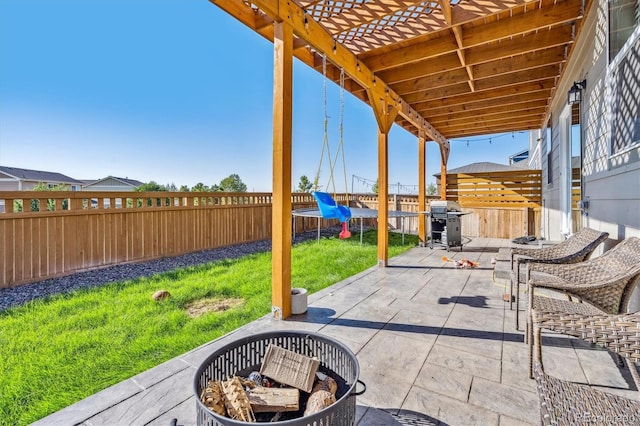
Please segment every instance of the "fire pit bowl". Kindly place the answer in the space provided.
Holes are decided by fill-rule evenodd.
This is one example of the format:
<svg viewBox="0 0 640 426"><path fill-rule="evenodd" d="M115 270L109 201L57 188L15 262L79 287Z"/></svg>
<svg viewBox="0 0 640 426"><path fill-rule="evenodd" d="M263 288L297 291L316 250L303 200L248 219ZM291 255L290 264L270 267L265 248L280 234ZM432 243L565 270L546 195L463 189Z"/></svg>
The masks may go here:
<svg viewBox="0 0 640 426"><path fill-rule="evenodd" d="M231 342L212 353L199 367L194 377L194 391L196 399L197 424L210 426L227 425L247 425L248 423L222 416L208 409L199 399L202 391L210 380L225 380L233 375L246 376L249 372L259 370L266 351L270 343L305 356L317 358L320 362L319 371L334 378L338 385L335 403L314 414L302 417L307 394L300 392L300 412L284 413L281 421L272 422L279 425L311 426L318 425L354 425L356 410L356 396L363 394L364 390L356 392L357 383L364 385L359 379L359 364L353 352L340 342L320 334L304 331L278 331L256 334Z"/></svg>

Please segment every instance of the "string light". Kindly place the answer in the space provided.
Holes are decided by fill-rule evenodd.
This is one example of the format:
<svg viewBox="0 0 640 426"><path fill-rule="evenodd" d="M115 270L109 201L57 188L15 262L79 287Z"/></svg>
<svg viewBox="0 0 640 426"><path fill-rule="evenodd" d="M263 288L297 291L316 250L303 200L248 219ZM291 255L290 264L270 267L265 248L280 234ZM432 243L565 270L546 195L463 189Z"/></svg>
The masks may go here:
<svg viewBox="0 0 640 426"><path fill-rule="evenodd" d="M388 185L389 194L395 191L400 192L401 190L403 194L418 194L418 185L407 185L399 183L389 184ZM353 179L357 182L368 188L373 188L374 185L376 185L377 181L354 175L352 175Z"/></svg>
<svg viewBox="0 0 640 426"><path fill-rule="evenodd" d="M480 142L487 141L491 144L493 139L500 139L500 138L509 136L511 133L512 139L515 139L515 133L517 132L512 132L510 133L506 133L493 135L485 138L462 139L451 139L452 142L466 142L468 146L469 142ZM522 134L527 133L526 131L520 131L516 133Z"/></svg>

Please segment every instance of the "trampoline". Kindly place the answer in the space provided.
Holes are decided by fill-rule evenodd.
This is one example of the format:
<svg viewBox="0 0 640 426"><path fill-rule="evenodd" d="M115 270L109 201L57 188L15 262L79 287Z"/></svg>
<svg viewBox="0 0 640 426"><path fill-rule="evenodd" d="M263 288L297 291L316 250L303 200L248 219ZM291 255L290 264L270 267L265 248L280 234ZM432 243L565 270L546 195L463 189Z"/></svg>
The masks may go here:
<svg viewBox="0 0 640 426"><path fill-rule="evenodd" d="M363 240L363 220L366 219L378 218L378 210L365 208L350 208L352 219L360 219L360 243L362 246ZM318 223L317 236L318 242L320 239L320 234L322 214L318 208L306 208L302 209L297 209L292 211L292 217L303 217L316 218ZM406 218L418 217L419 213L417 212L411 212L397 211L388 211L388 218L400 218L401 222L402 244L404 245L405 228L404 223ZM295 240L295 226L293 226L293 236Z"/></svg>

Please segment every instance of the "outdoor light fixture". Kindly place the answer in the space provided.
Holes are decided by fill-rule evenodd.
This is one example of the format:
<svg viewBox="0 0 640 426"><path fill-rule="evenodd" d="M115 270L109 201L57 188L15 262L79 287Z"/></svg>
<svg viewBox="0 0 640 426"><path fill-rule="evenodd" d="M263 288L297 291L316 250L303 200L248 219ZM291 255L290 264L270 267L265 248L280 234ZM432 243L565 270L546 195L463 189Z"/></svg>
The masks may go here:
<svg viewBox="0 0 640 426"><path fill-rule="evenodd" d="M581 102L582 98L582 92L586 87L586 79L580 82L575 82L571 88L568 92L568 104L571 105Z"/></svg>

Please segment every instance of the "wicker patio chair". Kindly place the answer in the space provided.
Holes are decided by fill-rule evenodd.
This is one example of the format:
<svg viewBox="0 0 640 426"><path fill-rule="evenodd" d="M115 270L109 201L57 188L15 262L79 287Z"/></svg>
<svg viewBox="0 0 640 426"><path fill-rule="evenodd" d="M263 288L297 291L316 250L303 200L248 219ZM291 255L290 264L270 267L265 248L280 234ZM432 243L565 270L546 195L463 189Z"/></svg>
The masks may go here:
<svg viewBox="0 0 640 426"><path fill-rule="evenodd" d="M541 330L545 329L576 337L588 342L605 348L626 360L637 389L640 390L640 377L634 363L640 366L640 311L632 314L608 315L604 314L588 315L576 313L548 312L537 312L533 324L535 358L543 369L541 349Z"/></svg>
<svg viewBox="0 0 640 426"><path fill-rule="evenodd" d="M631 425L640 423L640 402L616 395L600 391L587 385L579 384L563 380L547 375L542 369L540 364L536 362L534 366L534 371L540 403L541 424L546 425L604 424Z"/></svg>
<svg viewBox="0 0 640 426"><path fill-rule="evenodd" d="M553 318L559 313L592 316L606 314L621 314L626 312L631 295L640 278L640 239L632 237L623 241L599 257L576 264L563 265L553 264L529 263L526 270L529 304L527 322L527 340L530 351L530 376L533 377L532 367L533 363L534 341L540 342L540 328L537 324ZM572 300L563 300L534 294L537 289L553 290L569 296ZM546 274L534 275L532 272L541 272ZM542 350L537 346L537 354Z"/></svg>
<svg viewBox="0 0 640 426"><path fill-rule="evenodd" d="M609 233L597 231L586 227L580 230L565 240L553 246L542 248L525 248L515 247L511 248L510 257L511 274L510 287L510 310L513 306L514 282L516 288L515 292L516 312L516 329L519 329L519 297L521 265L531 262L555 264L568 264L581 262L587 260L598 246L608 238Z"/></svg>

